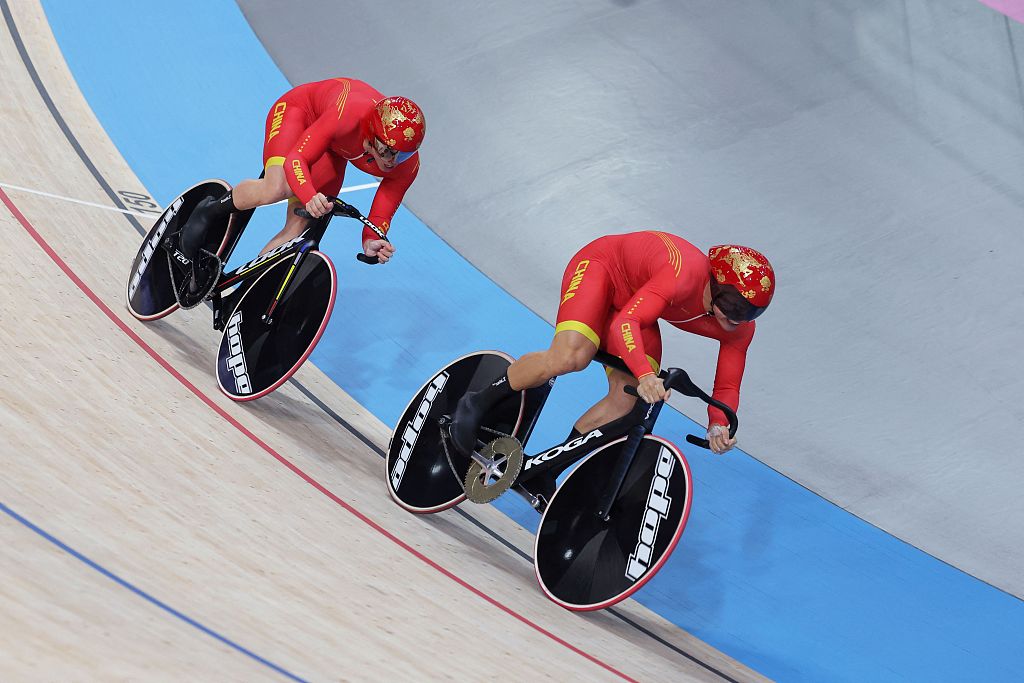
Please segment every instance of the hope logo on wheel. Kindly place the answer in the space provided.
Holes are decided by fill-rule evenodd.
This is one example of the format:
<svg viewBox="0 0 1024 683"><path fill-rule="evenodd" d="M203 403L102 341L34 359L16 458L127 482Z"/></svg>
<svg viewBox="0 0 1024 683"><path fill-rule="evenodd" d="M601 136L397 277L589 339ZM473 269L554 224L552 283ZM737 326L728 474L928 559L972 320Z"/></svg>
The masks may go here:
<svg viewBox="0 0 1024 683"><path fill-rule="evenodd" d="M402 434L402 448L391 475L392 486L395 491L399 489L403 475L407 467L409 458L414 448L425 420L437 395L441 392L449 376L447 372L441 372L430 384L427 388L416 412L412 418L407 424Z"/></svg>
<svg viewBox="0 0 1024 683"><path fill-rule="evenodd" d="M227 336L229 351L229 355L226 362L228 369L233 373L237 394L249 394L252 390L244 355L240 330L242 319L242 311L236 311L229 320L227 327Z"/></svg>
<svg viewBox="0 0 1024 683"><path fill-rule="evenodd" d="M650 568L652 554L660 523L667 515L673 501L667 494L675 460L674 454L664 447L659 450L658 461L649 492L645 511L640 528L637 545L634 552L630 555L625 574L627 578L637 582Z"/></svg>
<svg viewBox="0 0 1024 683"><path fill-rule="evenodd" d="M133 297L139 286L150 261L162 239L170 222L176 215L178 211L184 203L184 197L179 197L165 213L157 229L151 238L146 244L138 267L131 281L129 288L129 298Z"/></svg>

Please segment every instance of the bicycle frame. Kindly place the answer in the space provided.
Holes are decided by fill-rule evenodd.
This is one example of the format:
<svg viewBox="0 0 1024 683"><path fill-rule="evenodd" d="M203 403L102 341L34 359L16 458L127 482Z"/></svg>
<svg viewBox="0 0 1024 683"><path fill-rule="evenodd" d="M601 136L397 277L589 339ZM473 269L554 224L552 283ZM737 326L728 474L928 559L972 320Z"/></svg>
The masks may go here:
<svg viewBox="0 0 1024 683"><path fill-rule="evenodd" d="M262 317L263 321L269 325L273 323L273 314L278 304L285 296L294 275L310 250L317 248L334 214L330 212L319 218L312 219L312 223L297 237L228 272L223 273L212 293L213 309L213 325L215 329L222 330L226 324L226 317L234 307L233 303L243 294L246 288L244 284L253 281L268 269L292 257L292 263L283 276L276 294ZM224 262L228 260L254 210L243 212L240 218L241 224L237 227L231 243L225 251ZM222 293L234 286L239 287L227 297L222 297Z"/></svg>
<svg viewBox="0 0 1024 683"><path fill-rule="evenodd" d="M511 486L536 508L536 501L519 486L555 468L565 468L601 447L627 434L628 438L614 467L606 489L601 496L596 514L606 520L612 502L615 498L644 435L652 433L663 403L648 404L638 397L633 407L626 415L598 427L581 436L568 439L534 455L526 455L522 470ZM527 392L528 413L533 417L522 433L522 442L524 449L553 385L553 380ZM629 372L623 361L600 350L595 357L596 361L608 367ZM537 405L535 412L528 409ZM659 376L665 377L667 373L661 372Z"/></svg>

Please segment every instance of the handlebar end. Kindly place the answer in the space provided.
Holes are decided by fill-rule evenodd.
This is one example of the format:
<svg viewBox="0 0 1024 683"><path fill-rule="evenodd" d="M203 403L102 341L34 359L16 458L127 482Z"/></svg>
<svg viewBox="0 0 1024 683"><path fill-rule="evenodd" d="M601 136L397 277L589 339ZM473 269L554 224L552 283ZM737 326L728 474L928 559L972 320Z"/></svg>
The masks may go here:
<svg viewBox="0 0 1024 683"><path fill-rule="evenodd" d="M708 440L704 438L701 438L691 434L685 436L687 442L702 448L710 450L710 445Z"/></svg>

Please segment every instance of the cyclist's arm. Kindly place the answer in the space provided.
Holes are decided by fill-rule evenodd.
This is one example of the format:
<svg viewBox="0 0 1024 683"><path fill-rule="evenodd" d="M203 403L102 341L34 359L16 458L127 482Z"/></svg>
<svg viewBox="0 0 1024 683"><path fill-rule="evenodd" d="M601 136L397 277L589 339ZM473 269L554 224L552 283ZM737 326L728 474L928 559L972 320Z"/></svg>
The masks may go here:
<svg viewBox="0 0 1024 683"><path fill-rule="evenodd" d="M735 331L720 337L720 347L712 396L737 411L739 406L739 392L745 366L746 352L754 333L755 322L741 324ZM729 423L724 413L719 409L709 405L708 410L708 427L719 424L727 427Z"/></svg>
<svg viewBox="0 0 1024 683"><path fill-rule="evenodd" d="M674 275L670 272L659 274L649 280L638 290L624 307L613 318L609 332L610 340L609 347L621 357L637 379L653 374L643 342L642 328L655 325L669 304L669 293L674 285Z"/></svg>
<svg viewBox="0 0 1024 683"><path fill-rule="evenodd" d="M304 131L298 140L296 147L290 150L285 157L284 166L285 175L290 188L303 205L308 204L319 191L313 184L311 167L329 148L337 123L337 117L332 113L323 115Z"/></svg>
<svg viewBox="0 0 1024 683"><path fill-rule="evenodd" d="M390 222L402 201L406 192L418 175L420 161L418 153L398 166L394 171L383 178L375 194L368 218L370 222L386 233L390 227ZM364 228L362 237L364 246L367 240L378 239L377 234L368 228Z"/></svg>

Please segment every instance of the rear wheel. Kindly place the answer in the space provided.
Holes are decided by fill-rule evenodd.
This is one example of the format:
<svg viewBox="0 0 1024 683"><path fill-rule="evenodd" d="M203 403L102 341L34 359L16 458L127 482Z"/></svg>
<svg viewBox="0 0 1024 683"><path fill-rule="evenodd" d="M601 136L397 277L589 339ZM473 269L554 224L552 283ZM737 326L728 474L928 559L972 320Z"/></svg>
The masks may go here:
<svg viewBox="0 0 1024 683"><path fill-rule="evenodd" d="M392 497L401 507L419 514L438 512L458 504L467 497L462 483L467 471L456 474L451 467L442 442L438 418L454 413L456 404L466 392L482 388L507 369L514 358L498 351L479 351L459 358L443 368L424 384L413 397L393 430L386 459L387 486ZM482 425L505 434L515 435L523 421L525 392L518 392L491 409ZM468 460L456 455L450 442L447 447L451 457L468 466Z"/></svg>
<svg viewBox="0 0 1024 683"><path fill-rule="evenodd" d="M147 234L133 262L126 288L127 307L133 316L140 320L147 321L157 320L175 311L178 307L171 276L171 268L183 269L163 246L166 240L179 232L198 203L206 197L219 198L232 188L226 181L213 179L198 183L171 202ZM202 248L219 257L225 252L237 214L229 216L210 228Z"/></svg>
<svg viewBox="0 0 1024 683"><path fill-rule="evenodd" d="M285 295L280 301L268 324L264 317L293 261L287 258L270 267L255 280L242 297L227 320L219 349L216 369L219 385L223 393L237 401L254 400L272 392L292 376L312 352L327 326L336 297L337 280L333 264L327 256L314 249L308 253L293 278Z"/></svg>
<svg viewBox="0 0 1024 683"><path fill-rule="evenodd" d="M537 534L534 557L536 574L542 589L550 599L568 609L580 611L602 609L627 598L652 578L668 558L678 542L687 521L691 502L692 484L688 463L675 445L657 436L646 435L641 442L606 522L596 515L598 503L608 483L609 475L626 441L624 437L597 450L580 463L561 484L545 511Z"/></svg>

